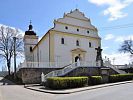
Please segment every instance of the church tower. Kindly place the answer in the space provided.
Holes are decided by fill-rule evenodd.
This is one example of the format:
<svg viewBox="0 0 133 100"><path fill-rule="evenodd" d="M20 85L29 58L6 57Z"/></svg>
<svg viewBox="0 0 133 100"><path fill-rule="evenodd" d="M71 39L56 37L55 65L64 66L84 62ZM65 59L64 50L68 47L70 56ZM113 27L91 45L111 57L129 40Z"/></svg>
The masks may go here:
<svg viewBox="0 0 133 100"><path fill-rule="evenodd" d="M29 27L28 31L25 31L24 40L24 46L25 58L26 62L32 62L33 60L33 55L32 51L34 47L35 47L38 42L38 36L36 36L36 34L33 30L33 26L31 25L31 21Z"/></svg>

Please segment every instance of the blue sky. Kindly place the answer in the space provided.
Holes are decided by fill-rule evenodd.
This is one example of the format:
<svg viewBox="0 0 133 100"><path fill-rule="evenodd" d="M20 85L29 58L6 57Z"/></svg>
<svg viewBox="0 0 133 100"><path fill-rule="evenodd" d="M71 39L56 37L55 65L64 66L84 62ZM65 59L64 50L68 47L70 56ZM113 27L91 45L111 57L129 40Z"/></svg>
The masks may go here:
<svg viewBox="0 0 133 100"><path fill-rule="evenodd" d="M0 24L1 24L17 28L23 30L21 31L25 31L28 29L29 21L32 20L32 22L34 29L39 37L42 37L49 29L53 27L53 20L62 17L64 13L67 13L77 8L82 12L84 12L85 16L91 19L92 24L96 26L97 27L99 31L99 35L101 36L102 40L103 56L107 56L112 60L115 56L115 63L118 64L123 64L128 63L129 59L129 58L128 54L119 54L118 49L123 40L126 39L132 38L133 40L133 19L132 21L133 16L132 12L133 6L133 0L1 0L0 3ZM113 26L117 26L121 27L117 29L113 29L117 27L111 27ZM110 27L110 29L105 29L105 27ZM122 28L125 27L127 28ZM120 61L123 60L122 62Z"/></svg>

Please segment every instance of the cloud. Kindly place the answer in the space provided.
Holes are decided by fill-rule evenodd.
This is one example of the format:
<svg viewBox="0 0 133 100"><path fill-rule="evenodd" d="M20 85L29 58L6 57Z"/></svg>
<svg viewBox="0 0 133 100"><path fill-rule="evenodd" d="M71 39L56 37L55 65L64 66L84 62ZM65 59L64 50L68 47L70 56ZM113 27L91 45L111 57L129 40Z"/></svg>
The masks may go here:
<svg viewBox="0 0 133 100"><path fill-rule="evenodd" d="M101 48L104 50L106 50L110 47L106 46Z"/></svg>
<svg viewBox="0 0 133 100"><path fill-rule="evenodd" d="M112 34L107 34L104 39L105 40L110 40L114 38L114 35Z"/></svg>
<svg viewBox="0 0 133 100"><path fill-rule="evenodd" d="M118 36L115 38L115 42L123 42L125 40L131 40L129 39L133 40L133 35L130 35L126 36Z"/></svg>
<svg viewBox="0 0 133 100"><path fill-rule="evenodd" d="M106 36L105 34L104 40L114 40L116 42L123 42L125 40L131 40L129 39L133 40L133 35L131 34L132 35L128 35L124 36L126 35L120 36L115 36L112 34L107 34Z"/></svg>
<svg viewBox="0 0 133 100"><path fill-rule="evenodd" d="M24 34L25 32L20 29L10 26L4 25L5 24L0 24L0 28L1 26L8 27L9 27L13 29L17 29L18 30L20 35L24 36Z"/></svg>
<svg viewBox="0 0 133 100"><path fill-rule="evenodd" d="M103 11L103 15L108 15L109 17L109 19L110 21L119 19L120 18L126 17L128 14L123 12L122 10L128 6L133 3L133 0L87 0L90 2L99 6L107 6L107 8Z"/></svg>
<svg viewBox="0 0 133 100"><path fill-rule="evenodd" d="M114 63L116 65L122 65L131 63L133 61L133 57L130 56L130 54L117 53L107 54L103 53L103 57L105 57L105 56L110 59L112 65ZM114 60L113 61L113 59L114 59Z"/></svg>

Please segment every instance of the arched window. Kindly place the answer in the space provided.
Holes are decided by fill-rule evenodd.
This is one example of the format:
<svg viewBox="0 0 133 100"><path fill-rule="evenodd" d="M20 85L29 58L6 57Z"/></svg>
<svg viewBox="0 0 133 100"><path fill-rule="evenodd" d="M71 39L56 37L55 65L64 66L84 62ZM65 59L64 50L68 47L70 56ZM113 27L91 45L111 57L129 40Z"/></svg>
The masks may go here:
<svg viewBox="0 0 133 100"><path fill-rule="evenodd" d="M79 29L76 30L79 32Z"/></svg>
<svg viewBox="0 0 133 100"><path fill-rule="evenodd" d="M76 41L76 46L79 46L79 40Z"/></svg>
<svg viewBox="0 0 133 100"><path fill-rule="evenodd" d="M87 32L89 35L89 30Z"/></svg>
<svg viewBox="0 0 133 100"><path fill-rule="evenodd" d="M89 47L92 47L92 45L90 41L89 43Z"/></svg>
<svg viewBox="0 0 133 100"><path fill-rule="evenodd" d="M64 38L61 38L61 44L64 44Z"/></svg>
<svg viewBox="0 0 133 100"><path fill-rule="evenodd" d="M32 52L32 47L30 47L30 52Z"/></svg>

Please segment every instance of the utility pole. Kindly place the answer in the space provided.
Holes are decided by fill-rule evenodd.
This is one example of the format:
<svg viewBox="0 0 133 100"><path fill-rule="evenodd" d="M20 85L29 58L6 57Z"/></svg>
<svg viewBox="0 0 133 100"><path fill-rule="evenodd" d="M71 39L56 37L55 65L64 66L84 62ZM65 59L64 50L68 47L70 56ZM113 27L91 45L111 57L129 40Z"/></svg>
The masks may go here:
<svg viewBox="0 0 133 100"><path fill-rule="evenodd" d="M16 79L16 37L13 37L14 43L14 79Z"/></svg>

